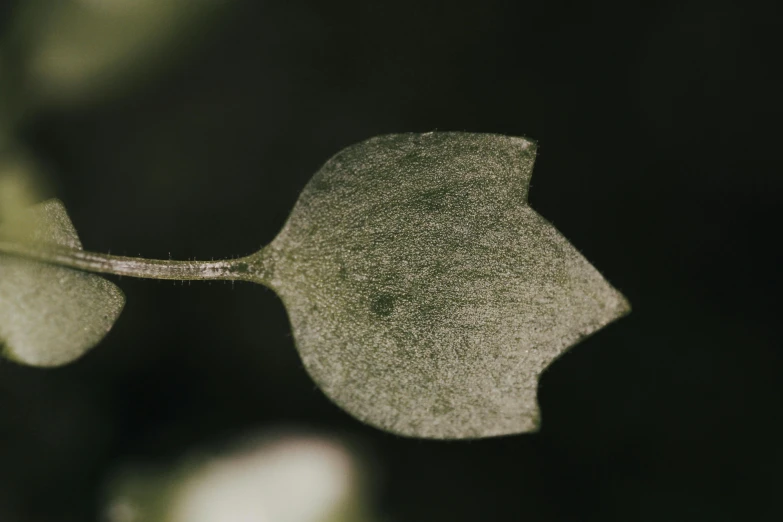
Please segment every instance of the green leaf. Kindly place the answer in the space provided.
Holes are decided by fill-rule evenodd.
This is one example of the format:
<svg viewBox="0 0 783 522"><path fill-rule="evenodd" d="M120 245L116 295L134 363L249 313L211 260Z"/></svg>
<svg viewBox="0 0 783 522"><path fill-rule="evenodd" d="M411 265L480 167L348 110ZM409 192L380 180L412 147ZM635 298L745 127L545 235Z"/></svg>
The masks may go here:
<svg viewBox="0 0 783 522"><path fill-rule="evenodd" d="M233 1L151 0L66 0L53 3L48 0L27 0L15 10L12 23L6 32L4 45L24 50L24 82L32 103L56 103L70 106L74 103L89 103L117 93L124 93L149 77L166 70L166 64L206 36L205 30L219 20Z"/></svg>
<svg viewBox="0 0 783 522"><path fill-rule="evenodd" d="M56 366L72 362L101 341L117 319L124 305L124 296L116 286L102 277L12 256L0 255L0 344L3 348L3 355L18 362L36 366ZM61 201L50 200L30 208L24 221L29 226L22 226L18 223L5 223L0 229L0 238L48 245L58 245L80 250L82 246ZM19 236L19 230L24 230L23 238Z"/></svg>
<svg viewBox="0 0 783 522"><path fill-rule="evenodd" d="M286 304L298 349L307 371L333 401L366 423L403 435L436 438L473 438L530 431L537 427L539 414L536 400L537 380L543 369L570 346L631 310L627 302L552 225L526 205L536 146L524 138L458 133L384 135L350 147L331 158L306 186L282 232L262 254L274 265L270 285Z"/></svg>

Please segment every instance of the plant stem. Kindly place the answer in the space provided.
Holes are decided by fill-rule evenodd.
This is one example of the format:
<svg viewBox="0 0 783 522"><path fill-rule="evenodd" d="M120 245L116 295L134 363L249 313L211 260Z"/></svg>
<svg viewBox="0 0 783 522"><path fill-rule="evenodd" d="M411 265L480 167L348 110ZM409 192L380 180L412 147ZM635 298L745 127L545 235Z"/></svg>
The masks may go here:
<svg viewBox="0 0 783 522"><path fill-rule="evenodd" d="M162 260L120 256L91 252L55 245L46 245L31 243L19 243L0 241L0 254L7 254L55 265L90 272L119 275L139 278L173 280L216 280L249 281L268 285L269 277L268 261L264 251L242 258L214 261L184 261Z"/></svg>

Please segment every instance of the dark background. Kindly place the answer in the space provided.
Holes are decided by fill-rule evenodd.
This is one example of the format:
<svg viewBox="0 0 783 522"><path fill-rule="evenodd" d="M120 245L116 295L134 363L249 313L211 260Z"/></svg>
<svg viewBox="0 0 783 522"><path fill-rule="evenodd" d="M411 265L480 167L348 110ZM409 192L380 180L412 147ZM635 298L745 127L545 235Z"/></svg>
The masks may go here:
<svg viewBox="0 0 783 522"><path fill-rule="evenodd" d="M75 364L48 371L0 363L0 521L66 522L96 519L104 480L118 464L130 460L167 461L192 447L281 424L322 430L360 440L372 454L377 509L393 521L575 520L586 521L780 521L783 365L778 325L780 284L779 228L774 224L783 188L780 165L781 86L772 81L782 62L776 42L781 13L772 4L720 1L659 2L645 7L626 2L443 2L291 1L280 7L249 0L239 3L223 21L195 34L195 45L154 78L128 93L85 106L44 110L24 126L22 140L50 167L53 190L65 203L87 250L166 258L219 258L251 253L275 237L305 183L327 158L347 145L386 132L453 130L525 135L540 143L529 201L632 301L634 312L574 348L544 372L539 391L544 423L540 433L469 442L435 442L399 438L362 425L329 402L308 378L295 351L284 308L272 292L250 284L186 284L113 278L128 296L126 309L106 341Z"/></svg>

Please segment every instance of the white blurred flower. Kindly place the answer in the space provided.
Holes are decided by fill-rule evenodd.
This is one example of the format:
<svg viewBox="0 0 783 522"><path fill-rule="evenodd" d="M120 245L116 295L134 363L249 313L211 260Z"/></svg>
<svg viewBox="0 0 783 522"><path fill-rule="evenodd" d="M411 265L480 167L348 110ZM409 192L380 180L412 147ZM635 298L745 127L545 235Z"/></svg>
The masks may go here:
<svg viewBox="0 0 783 522"><path fill-rule="evenodd" d="M364 505L360 467L357 460L343 444L333 439L308 435L288 435L263 440L222 455L200 460L197 464L186 463L155 477L150 472L120 481L106 512L109 522L148 522L152 520L163 522L364 522L368 520Z"/></svg>
<svg viewBox="0 0 783 522"><path fill-rule="evenodd" d="M332 513L349 498L355 471L351 457L343 447L331 441L315 438L292 438L265 445L255 449L212 461L190 477L175 496L171 522L314 522L324 520L323 515Z"/></svg>

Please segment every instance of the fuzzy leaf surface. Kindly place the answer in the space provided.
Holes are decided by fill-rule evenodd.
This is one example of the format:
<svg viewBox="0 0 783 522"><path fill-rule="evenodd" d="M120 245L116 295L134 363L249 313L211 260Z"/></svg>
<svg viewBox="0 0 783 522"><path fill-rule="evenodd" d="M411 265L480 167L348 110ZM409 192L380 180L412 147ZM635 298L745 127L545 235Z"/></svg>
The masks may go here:
<svg viewBox="0 0 783 522"><path fill-rule="evenodd" d="M287 307L297 347L308 373L332 400L362 421L397 434L430 438L476 438L535 430L539 414L536 398L538 378L544 368L567 348L629 311L628 303L555 228L527 205L527 195L536 149L533 141L497 135L456 133L383 135L344 149L328 161L306 186L281 233L264 252L274 266L270 283Z"/></svg>
<svg viewBox="0 0 783 522"><path fill-rule="evenodd" d="M7 255L0 255L0 344L4 356L23 364L48 367L66 364L76 359L100 342L115 322L125 303L124 295L114 284L99 276ZM49 200L30 208L24 219L16 223L7 223L0 227L0 238L81 249L79 238L61 202L57 200Z"/></svg>

